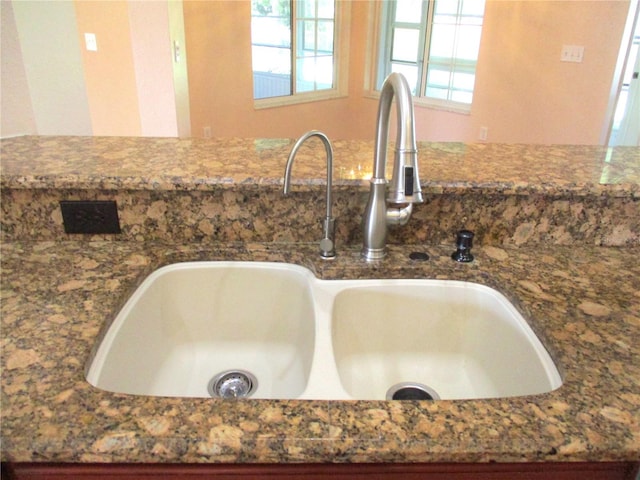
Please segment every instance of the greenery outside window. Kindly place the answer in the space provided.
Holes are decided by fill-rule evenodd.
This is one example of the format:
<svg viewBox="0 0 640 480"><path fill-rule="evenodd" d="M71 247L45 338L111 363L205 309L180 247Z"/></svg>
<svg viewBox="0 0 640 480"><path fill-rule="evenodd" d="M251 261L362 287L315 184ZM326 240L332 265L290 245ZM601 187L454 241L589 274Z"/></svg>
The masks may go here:
<svg viewBox="0 0 640 480"><path fill-rule="evenodd" d="M252 36L252 62L254 86L254 97L257 106L269 106L334 97L339 92L337 34L339 14L335 0L252 0L251 32Z"/></svg>
<svg viewBox="0 0 640 480"><path fill-rule="evenodd" d="M418 104L424 104L467 113L472 103L476 69L484 14L484 0L390 0L379 3L379 36L375 77L376 90L380 90L383 80L390 72L400 72L406 76Z"/></svg>

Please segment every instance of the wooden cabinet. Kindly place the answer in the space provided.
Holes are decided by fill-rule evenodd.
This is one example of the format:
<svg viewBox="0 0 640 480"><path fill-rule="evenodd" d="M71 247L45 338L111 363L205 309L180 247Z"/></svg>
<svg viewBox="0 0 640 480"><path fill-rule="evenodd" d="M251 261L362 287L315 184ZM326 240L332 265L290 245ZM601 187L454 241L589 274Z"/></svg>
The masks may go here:
<svg viewBox="0 0 640 480"><path fill-rule="evenodd" d="M635 480L640 463L622 462L578 463L476 464L295 464L289 465L255 464L233 465L209 464L63 464L28 463L2 464L2 480L105 480L116 479L137 480L141 479L166 480L180 479L193 480L205 479L220 480L302 479L311 480L396 480L566 480Z"/></svg>

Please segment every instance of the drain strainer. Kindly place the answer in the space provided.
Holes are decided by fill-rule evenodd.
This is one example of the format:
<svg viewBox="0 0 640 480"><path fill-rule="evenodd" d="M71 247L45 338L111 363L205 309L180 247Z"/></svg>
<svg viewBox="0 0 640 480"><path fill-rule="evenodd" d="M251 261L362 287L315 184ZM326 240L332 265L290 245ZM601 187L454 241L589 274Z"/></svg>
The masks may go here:
<svg viewBox="0 0 640 480"><path fill-rule="evenodd" d="M431 388L422 384L414 382L403 382L394 385L386 392L386 400L436 400L440 399L439 395Z"/></svg>
<svg viewBox="0 0 640 480"><path fill-rule="evenodd" d="M228 370L218 374L211 379L208 384L208 391L211 396L215 398L246 398L251 396L256 390L258 383L256 377L249 372L241 370Z"/></svg>

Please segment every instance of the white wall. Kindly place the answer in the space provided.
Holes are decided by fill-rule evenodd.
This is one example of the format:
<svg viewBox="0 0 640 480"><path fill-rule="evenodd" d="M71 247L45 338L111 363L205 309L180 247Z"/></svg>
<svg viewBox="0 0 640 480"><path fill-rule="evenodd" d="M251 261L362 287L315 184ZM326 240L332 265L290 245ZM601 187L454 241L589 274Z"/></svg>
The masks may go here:
<svg viewBox="0 0 640 480"><path fill-rule="evenodd" d="M90 115L77 34L76 17L73 3L69 1L21 1L12 3L15 22L31 103L23 108L27 111L32 108L37 133L43 135L92 135ZM8 125L5 133L5 115L11 115L11 111L5 111L4 96L19 98L24 85L14 85L16 92L4 91L5 75L12 76L12 72L3 70L3 100L2 105L3 127L2 135L15 134L21 121L16 122L16 125ZM16 58L18 54L14 40L7 45L14 50L7 53L3 47L3 56L9 54ZM3 46L7 46L3 37Z"/></svg>
<svg viewBox="0 0 640 480"><path fill-rule="evenodd" d="M1 123L0 130L3 137L30 134L36 133L35 120L28 87L12 6L10 2L0 1L1 37L0 44L1 76L0 85L1 89L0 102L2 109L0 116Z"/></svg>
<svg viewBox="0 0 640 480"><path fill-rule="evenodd" d="M177 119L175 113L176 107L174 93L171 44L169 36L169 20L166 2L129 2L128 6L133 58L137 87L142 136L175 136L177 131Z"/></svg>

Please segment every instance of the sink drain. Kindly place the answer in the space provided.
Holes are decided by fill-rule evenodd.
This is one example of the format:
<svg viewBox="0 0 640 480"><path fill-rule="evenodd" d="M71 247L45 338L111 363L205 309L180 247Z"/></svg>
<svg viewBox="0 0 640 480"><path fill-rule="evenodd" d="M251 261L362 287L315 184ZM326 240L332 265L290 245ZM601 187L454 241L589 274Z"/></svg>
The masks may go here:
<svg viewBox="0 0 640 480"><path fill-rule="evenodd" d="M386 392L386 400L436 400L440 399L439 395L431 388L422 384L414 382L403 382L394 385Z"/></svg>
<svg viewBox="0 0 640 480"><path fill-rule="evenodd" d="M208 391L211 396L215 398L246 398L251 396L257 388L258 383L256 377L252 374L246 371L240 370L228 370L218 374L211 379L208 384Z"/></svg>

